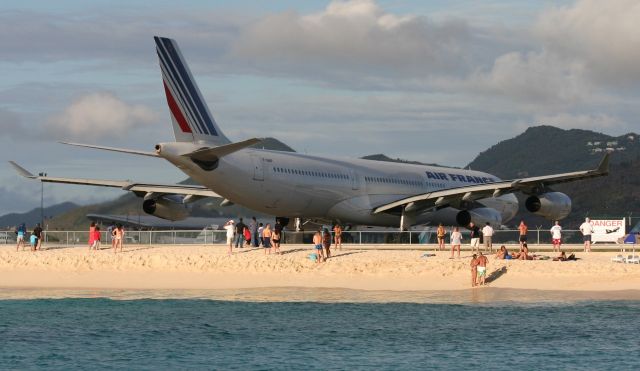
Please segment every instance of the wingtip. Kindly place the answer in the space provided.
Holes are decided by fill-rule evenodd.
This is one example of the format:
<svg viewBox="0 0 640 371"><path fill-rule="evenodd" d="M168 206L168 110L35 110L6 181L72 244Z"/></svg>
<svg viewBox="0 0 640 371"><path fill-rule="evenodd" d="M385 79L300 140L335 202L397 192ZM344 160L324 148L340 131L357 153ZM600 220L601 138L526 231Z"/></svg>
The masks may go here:
<svg viewBox="0 0 640 371"><path fill-rule="evenodd" d="M20 175L24 177L32 179L36 179L38 177L34 175L27 170L22 167L15 162L13 161L8 161L12 166L18 173Z"/></svg>
<svg viewBox="0 0 640 371"><path fill-rule="evenodd" d="M603 174L608 174L609 170L609 165L610 153L606 153L600 162L596 170L598 173Z"/></svg>

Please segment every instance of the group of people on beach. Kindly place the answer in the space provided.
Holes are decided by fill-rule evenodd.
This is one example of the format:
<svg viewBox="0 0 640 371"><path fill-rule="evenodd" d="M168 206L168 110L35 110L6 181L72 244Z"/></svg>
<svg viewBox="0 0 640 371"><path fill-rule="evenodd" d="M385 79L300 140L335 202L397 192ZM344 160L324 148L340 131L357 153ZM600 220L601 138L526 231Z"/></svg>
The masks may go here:
<svg viewBox="0 0 640 371"><path fill-rule="evenodd" d="M254 216L248 226L244 223L243 218L239 218L238 224L232 219L226 222L223 227L226 231L228 250L230 256L233 252L233 248L240 249L247 247L263 247L265 255L273 253L276 254L281 254L280 248L280 244L282 237L283 227L278 218L272 229L271 223L258 223Z"/></svg>
<svg viewBox="0 0 640 371"><path fill-rule="evenodd" d="M471 282L473 288L480 285L485 285L486 281L488 259L482 252L478 252L478 254L473 254L470 264L471 268Z"/></svg>
<svg viewBox="0 0 640 371"><path fill-rule="evenodd" d="M482 237L485 251L493 252L492 243L494 230L488 221L481 231L480 228L471 221L467 227L470 233L470 246L473 252L480 252L480 241ZM523 219L518 226L518 241L520 245L520 252L509 255L514 259L529 260L527 243L528 227ZM459 259L463 237L459 227L453 227L450 231L451 259L456 255ZM554 252L560 252L562 241L562 227L557 219L549 231L551 238ZM591 236L594 230L589 218L586 218L584 223L581 224L579 229L583 235L584 251L591 252ZM438 250L445 250L445 240L447 232L443 224L439 224L436 233L438 244ZM504 254L504 252L498 251L498 255Z"/></svg>
<svg viewBox="0 0 640 371"><path fill-rule="evenodd" d="M258 222L255 217L253 217L248 225L244 223L244 219L240 217L237 223L232 219L226 222L223 227L226 231L226 236L228 248L228 255L233 254L234 249L253 248L264 247L264 254L282 254L280 247L283 236L284 227L278 218L272 228L270 223L263 224ZM330 250L333 240L337 249L341 249L342 245L342 234L343 230L340 224L336 224L333 228L333 237L328 229L318 229L312 238L314 246L314 254L318 263L326 261L331 255L331 250Z"/></svg>
<svg viewBox="0 0 640 371"><path fill-rule="evenodd" d="M108 227L107 232L107 236L111 237L111 248L114 253L118 252L118 248L123 253L124 237L125 231L122 224L113 224ZM89 250L99 250L101 245L101 235L100 226L95 223L96 222L91 222L89 230L89 235L88 242Z"/></svg>
<svg viewBox="0 0 640 371"><path fill-rule="evenodd" d="M28 240L30 245L30 251L36 251L41 250L43 242L43 230L41 227L40 223L37 223L29 236ZM26 223L22 223L16 227L14 231L16 235L16 251L18 251L22 248L23 252L26 246L27 234L27 230Z"/></svg>
<svg viewBox="0 0 640 371"><path fill-rule="evenodd" d="M327 228L317 230L313 237L313 243L315 251L316 258L316 262L319 263L325 262L327 259L331 257L331 250L332 240L334 240L336 249L341 251L342 245L341 243L342 239L342 227L337 223L333 228L334 233L333 237Z"/></svg>

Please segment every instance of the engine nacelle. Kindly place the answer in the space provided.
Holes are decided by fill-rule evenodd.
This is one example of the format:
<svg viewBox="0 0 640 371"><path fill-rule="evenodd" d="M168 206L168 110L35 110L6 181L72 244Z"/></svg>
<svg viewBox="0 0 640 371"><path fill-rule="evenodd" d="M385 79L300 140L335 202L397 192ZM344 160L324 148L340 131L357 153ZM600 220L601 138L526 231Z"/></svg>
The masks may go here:
<svg viewBox="0 0 640 371"><path fill-rule="evenodd" d="M181 203L160 197L160 198L147 199L143 201L143 209L145 213L164 219L174 221L182 220L188 217L189 213L186 207Z"/></svg>
<svg viewBox="0 0 640 371"><path fill-rule="evenodd" d="M571 199L566 194L559 192L549 192L538 195L533 195L527 198L525 202L525 206L528 211L552 220L562 219L569 215L571 208Z"/></svg>
<svg viewBox="0 0 640 371"><path fill-rule="evenodd" d="M485 207L481 208L477 208L469 210L460 210L456 216L456 222L461 226L468 226L471 221L478 226L484 226L488 222L495 227L499 227L502 222L502 217L501 213L497 210L492 208Z"/></svg>

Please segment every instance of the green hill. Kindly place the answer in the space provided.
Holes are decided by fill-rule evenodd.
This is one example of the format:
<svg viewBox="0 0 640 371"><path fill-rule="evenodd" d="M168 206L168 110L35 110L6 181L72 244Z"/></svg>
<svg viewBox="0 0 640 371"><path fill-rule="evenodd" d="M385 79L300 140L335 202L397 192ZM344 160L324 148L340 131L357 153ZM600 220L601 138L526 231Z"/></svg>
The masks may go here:
<svg viewBox="0 0 640 371"><path fill-rule="evenodd" d="M625 216L628 212L640 210L640 144L639 135L632 133L614 137L592 131L576 129L565 130L550 126L529 127L523 134L499 143L478 155L468 166L475 170L485 171L504 179L585 170L595 168L607 150L612 151L609 177L580 181L553 187L553 189L568 194L572 199L572 214L562 223L569 227L576 228L584 217ZM521 206L521 211L510 224L515 223L524 218L531 225L549 225L549 221L530 214ZM525 197L518 197L522 202Z"/></svg>

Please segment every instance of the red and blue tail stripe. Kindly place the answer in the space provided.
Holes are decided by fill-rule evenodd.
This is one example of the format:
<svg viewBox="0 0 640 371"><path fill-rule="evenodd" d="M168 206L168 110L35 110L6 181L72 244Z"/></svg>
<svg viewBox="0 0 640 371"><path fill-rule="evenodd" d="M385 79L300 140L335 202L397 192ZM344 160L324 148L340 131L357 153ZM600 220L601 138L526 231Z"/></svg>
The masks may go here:
<svg viewBox="0 0 640 371"><path fill-rule="evenodd" d="M173 125L177 140L184 139L184 134L191 133L194 139L225 143L229 142L220 131L205 102L175 41L171 39L159 37L154 37L161 68L167 101L177 127ZM181 133L176 132L179 128Z"/></svg>

